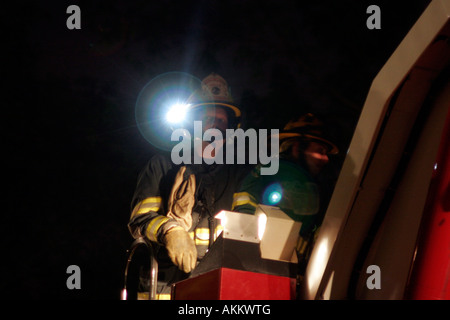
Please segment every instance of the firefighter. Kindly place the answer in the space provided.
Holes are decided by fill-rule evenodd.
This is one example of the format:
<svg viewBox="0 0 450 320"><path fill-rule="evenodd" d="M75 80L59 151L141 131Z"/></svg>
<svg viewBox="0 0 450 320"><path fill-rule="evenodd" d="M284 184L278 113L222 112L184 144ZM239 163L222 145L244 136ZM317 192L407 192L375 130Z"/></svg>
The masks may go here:
<svg viewBox="0 0 450 320"><path fill-rule="evenodd" d="M238 165L214 164L185 164L175 165L168 155L155 155L142 170L138 178L137 186L132 201L132 211L128 226L133 238L143 237L155 244L159 271L158 278L157 299L170 299L171 284L186 278L205 254L219 232L214 217L219 211L231 209L233 195L239 183L248 172L246 166ZM233 129L239 126L241 111L234 104L226 81L220 76L214 73L203 79L199 89L189 99L190 106L189 113L192 120L201 120L203 131L214 127L223 132L228 128ZM202 141L201 150L192 150L200 154L209 142Z"/></svg>
<svg viewBox="0 0 450 320"><path fill-rule="evenodd" d="M259 174L261 166L256 166L245 179L239 191L234 195L232 210L247 213L254 213L258 204L272 205L277 206L293 219L302 222L297 250L299 279L302 279L313 243L315 235L321 223L326 203L329 198L325 193L326 187L320 183L320 175L330 161L328 155L334 155L338 153L338 147L327 138L324 124L313 114L309 113L297 119L289 121L278 136L272 138L279 138L279 154L280 160L278 173L272 176Z"/></svg>

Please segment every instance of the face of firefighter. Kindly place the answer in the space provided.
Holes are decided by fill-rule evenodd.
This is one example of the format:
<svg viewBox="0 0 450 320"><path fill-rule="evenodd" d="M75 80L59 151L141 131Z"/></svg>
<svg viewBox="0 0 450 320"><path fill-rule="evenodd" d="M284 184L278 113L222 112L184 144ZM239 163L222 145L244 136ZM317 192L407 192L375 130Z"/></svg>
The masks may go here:
<svg viewBox="0 0 450 320"><path fill-rule="evenodd" d="M223 108L217 107L206 107L201 116L201 120L203 124L203 132L207 130L212 128L217 129L223 132L228 128L228 116L226 112Z"/></svg>
<svg viewBox="0 0 450 320"><path fill-rule="evenodd" d="M327 156L328 149L323 144L311 141L306 149L304 150L303 155L304 159L309 171L313 176L318 175L322 171L324 167L329 161L328 154ZM299 147L299 142L293 146L292 150L293 156L295 159L299 160L301 156L301 151Z"/></svg>
<svg viewBox="0 0 450 320"><path fill-rule="evenodd" d="M208 106L203 109L199 114L197 119L202 121L202 133L209 129L217 129L221 131L223 137L225 137L225 133L228 128L228 114L223 108L217 107ZM212 142L209 141L202 141L202 154L206 147ZM215 155L214 149L210 156L214 157ZM202 155L205 157L205 154Z"/></svg>

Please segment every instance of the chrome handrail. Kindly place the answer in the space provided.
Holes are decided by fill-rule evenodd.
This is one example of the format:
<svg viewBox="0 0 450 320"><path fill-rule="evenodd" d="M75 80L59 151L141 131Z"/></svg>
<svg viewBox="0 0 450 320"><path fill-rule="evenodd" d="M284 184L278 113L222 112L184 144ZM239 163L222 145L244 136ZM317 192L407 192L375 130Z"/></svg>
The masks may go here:
<svg viewBox="0 0 450 320"><path fill-rule="evenodd" d="M127 287L127 281L129 265L132 260L135 251L139 246L144 245L146 246L149 252L150 256L151 271L150 272L149 296L149 300L156 300L157 279L158 271L158 263L155 254L155 250L151 242L147 240L142 237L140 237L133 242L130 247L127 251L127 261L125 269L124 278L124 286L121 293L121 300L127 300L128 296Z"/></svg>

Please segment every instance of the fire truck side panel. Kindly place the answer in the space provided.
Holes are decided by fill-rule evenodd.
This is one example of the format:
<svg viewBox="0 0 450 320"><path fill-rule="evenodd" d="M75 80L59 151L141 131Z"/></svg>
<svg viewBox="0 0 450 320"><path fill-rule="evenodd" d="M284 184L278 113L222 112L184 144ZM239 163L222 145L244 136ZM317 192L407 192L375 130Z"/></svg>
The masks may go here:
<svg viewBox="0 0 450 320"><path fill-rule="evenodd" d="M304 285L301 291L301 299L322 299L371 298L362 291L355 291L358 278L367 279L367 275L363 267L372 261L382 262L376 247L393 245L385 235L388 231L398 238L406 236L391 255L401 252L403 261L396 270L380 265L382 281L390 281L388 277L396 277L391 287L385 284L386 293L376 293L377 297L390 298L401 298L408 277L411 259L421 218L432 170L429 166L435 159L437 143L424 144L432 149L427 157L417 156L413 159L404 156L410 148L418 154L423 145L414 143L411 148L412 134L417 134L417 125L423 112L423 106L433 82L449 62L448 40L450 11L450 0L433 0L377 75L370 88L330 202L307 268ZM411 186L417 181L408 175L416 168L426 168L421 174L421 186ZM427 133L427 128L419 138L439 140L439 133ZM407 223L398 234L394 225L406 218ZM414 209L414 213L402 213L404 204ZM408 201L408 192L417 192L420 196ZM440 124L434 124L437 131L442 130L442 112L435 111L441 115ZM382 223L385 217L395 222L392 226L386 227L389 222ZM367 237L373 231L376 241ZM430 118L438 116L431 111ZM438 103L433 109L439 109Z"/></svg>

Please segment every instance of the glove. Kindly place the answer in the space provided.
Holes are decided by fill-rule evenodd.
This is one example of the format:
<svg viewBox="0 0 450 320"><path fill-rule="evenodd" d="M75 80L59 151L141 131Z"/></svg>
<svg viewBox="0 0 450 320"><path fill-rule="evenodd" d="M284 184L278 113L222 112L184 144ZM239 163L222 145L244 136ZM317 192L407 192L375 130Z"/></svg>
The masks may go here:
<svg viewBox="0 0 450 320"><path fill-rule="evenodd" d="M195 201L195 190L196 188L195 177L193 174L189 175L187 179L184 178L186 166L181 167L176 176L168 201L168 212L167 217L171 218L177 221L180 226L187 230L191 229L192 221L192 209L194 205Z"/></svg>
<svg viewBox="0 0 450 320"><path fill-rule="evenodd" d="M197 259L197 250L194 242L189 235L183 228L179 227L175 227L168 230L164 236L163 241L168 252L168 254L171 260L178 268L186 273L190 272L195 268Z"/></svg>

